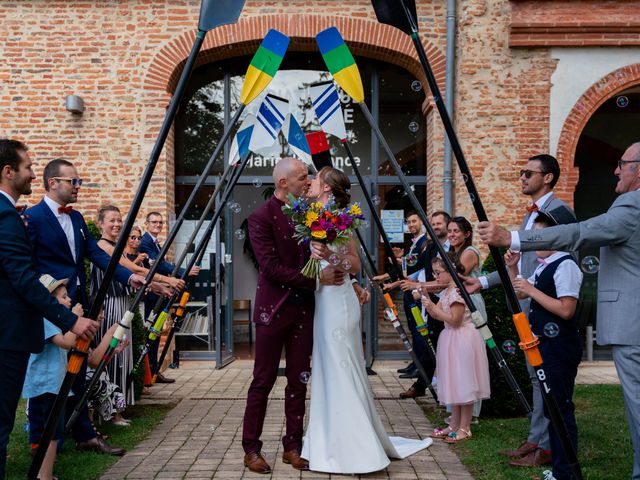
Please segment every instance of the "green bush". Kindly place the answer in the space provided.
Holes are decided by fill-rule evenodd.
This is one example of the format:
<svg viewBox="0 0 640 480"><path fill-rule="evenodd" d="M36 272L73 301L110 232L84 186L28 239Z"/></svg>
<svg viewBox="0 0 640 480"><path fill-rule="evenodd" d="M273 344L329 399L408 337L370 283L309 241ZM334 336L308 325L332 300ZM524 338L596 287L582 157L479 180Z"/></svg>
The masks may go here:
<svg viewBox="0 0 640 480"><path fill-rule="evenodd" d="M531 384L527 370L523 351L517 346L519 339L510 313L507 306L505 293L503 287L499 286L488 290L481 291L485 301L488 318L488 324L498 348L527 400L531 406ZM520 415L524 413L519 403L488 348L490 376L491 382L491 398L483 402L482 415L505 417ZM491 272L496 270L495 262L490 254L485 261L482 268L484 272Z"/></svg>

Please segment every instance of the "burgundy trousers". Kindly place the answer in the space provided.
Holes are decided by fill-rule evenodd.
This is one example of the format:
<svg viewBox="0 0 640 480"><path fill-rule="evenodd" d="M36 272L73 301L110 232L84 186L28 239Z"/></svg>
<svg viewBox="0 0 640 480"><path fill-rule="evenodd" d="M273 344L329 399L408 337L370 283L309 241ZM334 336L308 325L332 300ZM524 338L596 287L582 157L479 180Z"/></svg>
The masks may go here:
<svg viewBox="0 0 640 480"><path fill-rule="evenodd" d="M285 351L287 385L285 389L285 406L286 426L285 435L282 440L285 451L294 450L301 451L307 386L310 369L310 360L313 342L313 319L314 309L313 305L296 305L284 303L274 317L270 325L256 324L255 359L252 382L249 388L243 426L243 436L242 443L245 453L260 452L263 443L260 439L267 409L268 397L276 380L283 347Z"/></svg>

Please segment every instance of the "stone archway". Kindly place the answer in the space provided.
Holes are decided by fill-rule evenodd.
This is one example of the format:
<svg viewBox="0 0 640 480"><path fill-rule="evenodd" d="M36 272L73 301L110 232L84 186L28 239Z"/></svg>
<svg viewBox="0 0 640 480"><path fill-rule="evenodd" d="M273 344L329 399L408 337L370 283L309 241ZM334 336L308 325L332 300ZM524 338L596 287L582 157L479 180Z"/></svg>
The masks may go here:
<svg viewBox="0 0 640 480"><path fill-rule="evenodd" d="M407 70L426 84L425 77L410 38L399 30L372 20L361 18L292 14L294 15L270 15L251 17L240 21L236 24L223 26L212 31L207 36L195 66L238 56L252 54L269 27L277 29L293 39L290 49L301 51L316 49L314 37L317 32L335 25L349 43L352 53L397 65ZM151 62L145 82L145 89L160 89L171 93L174 88L195 37L195 31L190 31L180 35L164 46ZM438 84L444 91L445 67L445 57L435 45L427 41L423 41L424 46Z"/></svg>
<svg viewBox="0 0 640 480"><path fill-rule="evenodd" d="M208 33L196 62L196 67L234 57L253 54L268 29L273 27L292 38L289 51L311 51L317 49L314 37L318 32L335 25L348 43L353 54L386 62L403 68L422 81L425 88L427 83L410 37L399 30L371 19L348 17L333 17L300 14L282 15L273 14L246 18L233 25L222 26ZM180 34L168 42L155 56L148 67L144 83L145 103L152 108L155 104L155 113L147 117L142 133L144 138L154 138L160 127L167 102L167 94L172 94L196 35L195 30ZM159 197L164 199L167 215L172 215L175 196L175 186L173 180L174 161L173 128L169 136L152 185ZM423 43L439 88L444 92L445 72L445 57L441 49L423 38ZM441 141L443 132L433 115L427 115L429 127L433 129L431 145L438 145ZM427 96L423 110L427 114L433 106L433 100ZM434 150L428 149L428 156L435 151Z"/></svg>
<svg viewBox="0 0 640 480"><path fill-rule="evenodd" d="M579 178L579 171L574 166L575 154L580 135L590 118L603 103L612 96L640 82L640 64L633 64L621 68L610 73L589 88L574 105L564 123L559 139L557 151L557 158L561 167L562 174L558 185L555 190L561 198L572 203L572 197Z"/></svg>

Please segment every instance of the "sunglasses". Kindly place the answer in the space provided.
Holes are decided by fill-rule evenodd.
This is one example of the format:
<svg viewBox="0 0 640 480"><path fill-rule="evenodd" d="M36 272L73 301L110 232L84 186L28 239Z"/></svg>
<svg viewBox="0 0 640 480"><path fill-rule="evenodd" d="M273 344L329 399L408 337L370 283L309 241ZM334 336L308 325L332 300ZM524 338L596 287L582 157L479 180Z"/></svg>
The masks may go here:
<svg viewBox="0 0 640 480"><path fill-rule="evenodd" d="M524 170L520 170L520 176L524 176L525 178L529 179L533 176L532 175L537 173L538 174L545 175L550 172L542 171Z"/></svg>
<svg viewBox="0 0 640 480"><path fill-rule="evenodd" d="M64 181L68 182L75 188L81 187L83 182L84 181L80 178L60 177L51 177L55 180L60 181Z"/></svg>
<svg viewBox="0 0 640 480"><path fill-rule="evenodd" d="M131 241L132 240L135 241L139 241L141 240L141 236L137 236L133 235L129 237Z"/></svg>

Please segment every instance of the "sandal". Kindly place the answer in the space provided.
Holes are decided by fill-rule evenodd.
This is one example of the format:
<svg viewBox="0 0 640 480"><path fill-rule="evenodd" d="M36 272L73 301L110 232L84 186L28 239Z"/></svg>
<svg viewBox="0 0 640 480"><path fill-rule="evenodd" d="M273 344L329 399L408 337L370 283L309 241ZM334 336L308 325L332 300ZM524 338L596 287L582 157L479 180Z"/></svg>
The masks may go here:
<svg viewBox="0 0 640 480"><path fill-rule="evenodd" d="M456 431L452 431L444 440L445 443L451 444L455 444L463 442L471 438L472 436L471 432L464 429L460 428ZM466 435L462 437L458 435L458 432L461 432Z"/></svg>
<svg viewBox="0 0 640 480"><path fill-rule="evenodd" d="M454 433L448 425L447 427L441 428L435 428L430 436L432 438L446 438L452 433Z"/></svg>

